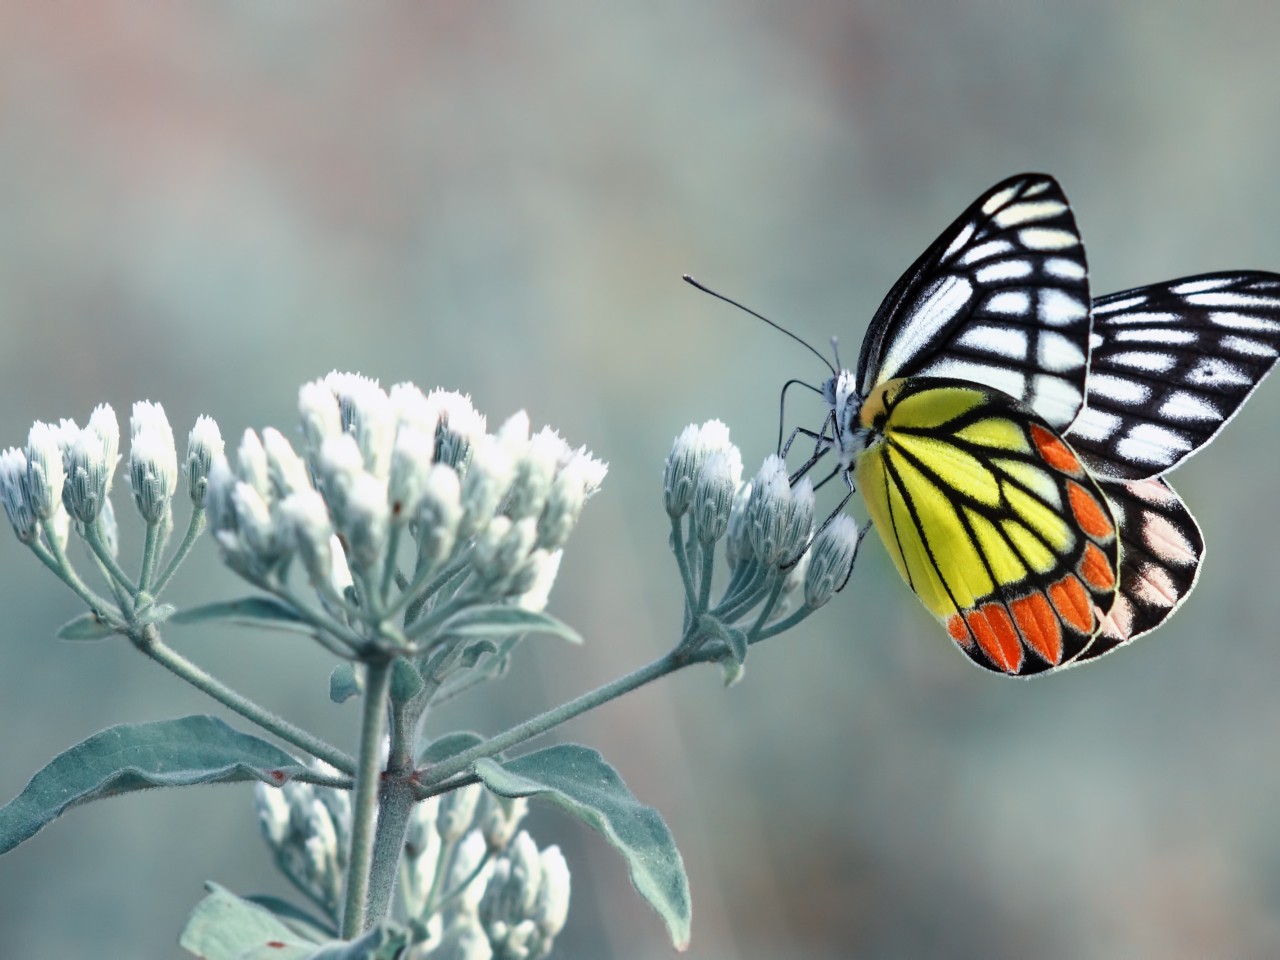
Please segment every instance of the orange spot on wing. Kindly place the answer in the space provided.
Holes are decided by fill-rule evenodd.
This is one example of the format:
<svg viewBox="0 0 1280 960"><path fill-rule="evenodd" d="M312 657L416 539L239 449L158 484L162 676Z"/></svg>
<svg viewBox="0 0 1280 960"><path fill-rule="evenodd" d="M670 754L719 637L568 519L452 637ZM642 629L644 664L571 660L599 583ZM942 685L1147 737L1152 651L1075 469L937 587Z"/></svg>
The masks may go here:
<svg viewBox="0 0 1280 960"><path fill-rule="evenodd" d="M1083 471L1078 460L1062 441L1050 431L1034 423L1029 426L1032 439L1038 451L1045 462L1058 471L1079 476Z"/></svg>
<svg viewBox="0 0 1280 960"><path fill-rule="evenodd" d="M946 622L948 633L957 643L967 650L972 648L973 642L972 637L962 617L958 614L953 614Z"/></svg>
<svg viewBox="0 0 1280 960"><path fill-rule="evenodd" d="M1007 673L1016 674L1021 666L1023 657L1019 636L1007 612L1001 604L988 603L966 615L965 619L977 640L979 646L995 666Z"/></svg>
<svg viewBox="0 0 1280 960"><path fill-rule="evenodd" d="M1073 574L1068 574L1061 579L1050 585L1047 592L1062 621L1078 632L1086 635L1092 635L1094 627L1093 606L1081 581Z"/></svg>
<svg viewBox="0 0 1280 960"><path fill-rule="evenodd" d="M1110 519L1095 497L1079 484L1068 481L1068 498L1074 515L1082 530L1093 539L1100 540L1108 539L1113 533L1114 529Z"/></svg>
<svg viewBox="0 0 1280 960"><path fill-rule="evenodd" d="M1109 590L1115 587L1116 581L1114 572L1109 561L1102 551L1094 543L1087 543L1078 566L1078 572L1088 584L1101 591Z"/></svg>
<svg viewBox="0 0 1280 960"><path fill-rule="evenodd" d="M1048 663L1056 665L1061 662L1063 647L1060 623L1045 595L1040 592L1013 601L1011 608L1014 619L1028 645Z"/></svg>

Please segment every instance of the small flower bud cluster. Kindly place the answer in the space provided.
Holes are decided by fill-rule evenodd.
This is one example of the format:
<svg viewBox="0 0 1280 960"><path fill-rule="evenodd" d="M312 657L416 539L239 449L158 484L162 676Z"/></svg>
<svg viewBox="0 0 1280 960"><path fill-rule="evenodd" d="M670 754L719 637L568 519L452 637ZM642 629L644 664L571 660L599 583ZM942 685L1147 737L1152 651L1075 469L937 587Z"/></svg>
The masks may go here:
<svg viewBox="0 0 1280 960"><path fill-rule="evenodd" d="M407 830L400 899L410 919L426 934L411 957L474 956L501 958L538 958L547 956L567 917L570 885L568 868L557 846L540 850L527 833L517 829L527 810L527 801L500 798L474 785L416 805Z"/></svg>
<svg viewBox="0 0 1280 960"><path fill-rule="evenodd" d="M548 427L531 436L527 414L517 413L491 435L466 396L439 390L425 394L412 384L399 384L385 392L373 379L335 372L300 389L299 400L304 446L300 456L278 431L246 432L234 470L224 459L211 466L206 494L211 524L226 561L241 574L264 585L281 576L290 558L297 557L321 595L342 596L355 581L367 589L385 590L388 571L399 571L402 534L415 540L411 579L403 575L399 586L420 587L453 562L463 563L467 590L482 602L505 601L537 610L545 605L563 546L586 501L599 487L607 468L583 449L574 450ZM379 596L367 601L374 607L393 605L395 597Z"/></svg>
<svg viewBox="0 0 1280 960"><path fill-rule="evenodd" d="M350 799L348 792L302 783L287 783L278 788L262 784L255 785L255 800L262 834L282 872L304 893L336 921L340 915L350 841L351 821Z"/></svg>
<svg viewBox="0 0 1280 960"><path fill-rule="evenodd" d="M712 634L729 637L726 654L739 664L743 649L732 630L748 631L747 644L762 638L761 631L786 619L779 631L826 603L848 578L859 539L856 525L846 517L837 517L814 536L815 492L807 475L792 484L784 459L770 455L750 481L742 482L742 459L722 422L709 421L700 426L690 425L677 437L666 463L663 481L664 504L673 524L673 546L684 572L688 605L686 649L696 648ZM714 545L723 539L732 578L719 604L708 605ZM699 626L709 616L731 633Z"/></svg>
<svg viewBox="0 0 1280 960"><path fill-rule="evenodd" d="M133 606L133 612L143 611L185 555L200 528L207 475L213 461L221 456L222 442L215 422L202 416L192 431L184 464L193 506L192 533L161 579L159 562L173 524L172 501L179 481L179 465L173 433L161 405L142 400L132 406L128 475L135 506L148 527L141 576L135 584L117 563L118 533L110 494L120 454L120 426L113 409L105 403L95 407L83 429L71 419L33 424L25 448L12 447L0 453L0 502L19 540L41 554L46 564L88 601L100 619L124 623L128 618L116 618L112 602L92 595L73 569L65 551L72 529L89 544L117 596L126 591L149 602Z"/></svg>

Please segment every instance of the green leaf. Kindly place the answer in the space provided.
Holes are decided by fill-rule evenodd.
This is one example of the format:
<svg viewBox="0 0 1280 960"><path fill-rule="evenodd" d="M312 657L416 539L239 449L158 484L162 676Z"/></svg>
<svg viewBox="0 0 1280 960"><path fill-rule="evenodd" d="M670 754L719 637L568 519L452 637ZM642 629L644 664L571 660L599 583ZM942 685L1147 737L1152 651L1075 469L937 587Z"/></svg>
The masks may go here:
<svg viewBox="0 0 1280 960"><path fill-rule="evenodd" d="M63 625L55 634L58 639L78 641L94 641L104 639L118 634L118 630L100 620L96 614L90 612L77 617Z"/></svg>
<svg viewBox="0 0 1280 960"><path fill-rule="evenodd" d="M459 731L443 735L421 751L418 758L418 765L427 766L440 762L464 751L484 741L484 737L479 734L468 731Z"/></svg>
<svg viewBox="0 0 1280 960"><path fill-rule="evenodd" d="M315 952L318 943L302 938L265 908L246 901L217 884L210 882L205 885L210 892L192 911L180 936L179 946L203 960L252 960L269 957L281 960L304 960Z"/></svg>
<svg viewBox="0 0 1280 960"><path fill-rule="evenodd" d="M172 623L185 625L202 623L213 620L225 620L261 626L271 626L287 629L299 629L310 634L314 629L291 607L270 597L252 596L235 600L211 603L178 611L170 618Z"/></svg>
<svg viewBox="0 0 1280 960"><path fill-rule="evenodd" d="M139 624L146 625L164 622L170 618L176 613L177 609L173 604L152 604L137 613L133 619Z"/></svg>
<svg viewBox="0 0 1280 960"><path fill-rule="evenodd" d="M655 809L638 803L614 768L596 751L577 744L562 744L506 761L483 759L476 762L474 771L491 791L505 797L538 797L559 806L597 830L624 855L634 887L662 917L677 949L684 950L689 942L691 911L688 883L681 857L668 827Z"/></svg>
<svg viewBox="0 0 1280 960"><path fill-rule="evenodd" d="M0 810L0 853L7 852L73 806L134 791L158 787L230 782L259 781L278 785L307 770L296 759L269 742L235 730L216 717L197 715L171 720L113 726L94 735L58 755L32 778L20 795Z"/></svg>
<svg viewBox="0 0 1280 960"><path fill-rule="evenodd" d="M274 895L264 894L246 895L243 899L250 903L267 909L301 938L319 942L339 937L338 931L327 920L323 920L290 902Z"/></svg>
<svg viewBox="0 0 1280 960"><path fill-rule="evenodd" d="M481 637L504 636L514 633L544 633L557 635L575 645L583 642L581 636L565 623L547 614L507 605L485 605L464 609L443 622L435 632L441 636L468 637Z"/></svg>
<svg viewBox="0 0 1280 960"><path fill-rule="evenodd" d="M393 704L405 704L422 691L424 684L422 677L417 668L407 659L400 657L394 660L392 664L392 673L390 685L390 696Z"/></svg>
<svg viewBox="0 0 1280 960"><path fill-rule="evenodd" d="M209 894L194 908L180 937L179 946L203 960L396 960L409 944L408 931L385 920L354 941L309 940L296 933L264 907L239 897L217 884L208 882Z"/></svg>
<svg viewBox="0 0 1280 960"><path fill-rule="evenodd" d="M335 667L330 676L329 682L330 686L329 693L330 699L335 703L340 704L359 693L362 688L360 680L355 671L353 663L342 663Z"/></svg>

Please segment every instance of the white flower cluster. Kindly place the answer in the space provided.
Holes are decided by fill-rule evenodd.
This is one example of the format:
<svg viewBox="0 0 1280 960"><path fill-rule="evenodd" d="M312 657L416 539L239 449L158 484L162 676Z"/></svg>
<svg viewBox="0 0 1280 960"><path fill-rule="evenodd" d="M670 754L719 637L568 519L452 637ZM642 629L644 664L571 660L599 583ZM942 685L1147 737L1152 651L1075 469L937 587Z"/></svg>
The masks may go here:
<svg viewBox="0 0 1280 960"><path fill-rule="evenodd" d="M537 960L548 955L568 916L571 875L557 846L541 849L519 826L527 810L527 801L501 799L475 784L415 805L407 831L396 907L399 919L409 924L417 939L405 957L436 960ZM336 923L339 915L352 812L346 792L291 782L280 788L257 784L256 802L263 835L284 873Z"/></svg>
<svg viewBox="0 0 1280 960"><path fill-rule="evenodd" d="M351 804L348 792L309 784L289 782L279 788L256 784L255 799L262 833L281 871L333 921L339 918L344 890L351 831Z"/></svg>
<svg viewBox="0 0 1280 960"><path fill-rule="evenodd" d="M465 395L439 390L425 393L407 382L384 391L377 382L358 375L336 372L302 387L299 396L303 443L300 455L278 430L247 431L239 445L234 468L226 458L216 458L210 467L206 502L213 534L228 565L263 587L280 581L291 558L298 558L327 606L353 602L371 619L406 608L416 614L429 598L423 591L442 577L481 599L542 609L557 571L562 549L586 501L599 487L608 468L582 448L574 450L549 427L531 435L527 414L517 412L493 434ZM402 574L400 552L408 537L414 544L409 576Z"/></svg>
<svg viewBox="0 0 1280 960"><path fill-rule="evenodd" d="M10 523L21 542L62 555L72 526L92 544L114 557L116 553L116 521L109 496L119 458L120 427L112 407L104 403L94 409L85 428L66 418L54 424L37 421L30 429L26 448L11 447L0 453L0 498ZM135 504L146 523L160 532L155 544L161 545L172 529L172 500L177 488L179 469L174 434L160 405L143 400L134 404L130 421L129 478ZM184 468L188 475L188 488L193 504L200 507L209 463L221 454L223 445L216 423L207 417L200 417L190 435Z"/></svg>

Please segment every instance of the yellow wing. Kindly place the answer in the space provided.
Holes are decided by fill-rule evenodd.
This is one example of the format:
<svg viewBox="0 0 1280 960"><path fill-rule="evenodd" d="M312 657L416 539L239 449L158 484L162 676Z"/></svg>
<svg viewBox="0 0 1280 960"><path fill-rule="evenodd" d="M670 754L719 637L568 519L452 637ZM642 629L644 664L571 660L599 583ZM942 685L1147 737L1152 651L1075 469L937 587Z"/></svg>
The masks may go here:
<svg viewBox="0 0 1280 960"><path fill-rule="evenodd" d="M1054 430L1025 405L1003 393L971 382L934 378L892 380L877 388L862 406L861 424L875 432L876 440L855 462L855 477L876 527L901 575L967 655L982 667L1007 674L1029 675L1066 664L1084 650L1099 629L1116 596L1120 551L1114 520L1101 489Z"/></svg>

